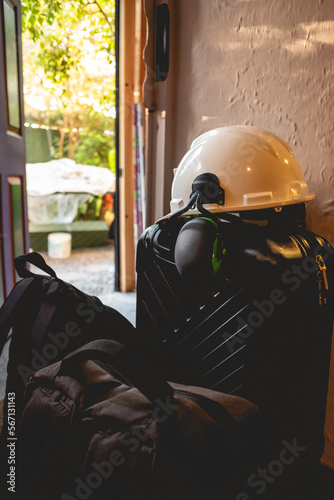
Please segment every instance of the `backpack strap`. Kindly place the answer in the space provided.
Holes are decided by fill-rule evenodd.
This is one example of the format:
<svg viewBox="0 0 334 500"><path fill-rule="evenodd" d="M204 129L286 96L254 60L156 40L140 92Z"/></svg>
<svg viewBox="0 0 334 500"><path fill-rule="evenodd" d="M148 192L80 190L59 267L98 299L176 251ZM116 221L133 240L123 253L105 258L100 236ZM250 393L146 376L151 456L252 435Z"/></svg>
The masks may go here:
<svg viewBox="0 0 334 500"><path fill-rule="evenodd" d="M34 348L40 349L44 341L46 332L56 310L59 305L59 294L61 293L62 289L58 280L51 282L45 294L36 318L31 334L32 344Z"/></svg>
<svg viewBox="0 0 334 500"><path fill-rule="evenodd" d="M17 315L17 307L22 298L25 294L38 275L33 273L24 267L28 262L31 263L41 270L47 273L57 280L57 276L55 272L51 267L47 265L43 257L35 251L27 254L19 256L14 259L15 268L20 277L24 278L16 284L5 301L0 310L0 356L6 342L8 339L8 333L12 325L13 314ZM37 331L42 332L42 327L46 328L53 314L55 308L48 303L43 307L48 311L42 311L37 319L37 325L35 325L35 337ZM43 317L44 318L42 326L39 321L39 320ZM40 343L38 337L36 340L37 345Z"/></svg>
<svg viewBox="0 0 334 500"><path fill-rule="evenodd" d="M19 256L14 259L15 268L20 277L24 278L31 277L35 277L36 275L24 267L28 262L32 264L41 270L45 272L51 276L57 278L55 271L51 267L47 265L44 259L41 255L36 252L32 252L27 254Z"/></svg>
<svg viewBox="0 0 334 500"><path fill-rule="evenodd" d="M2 306L0 310L0 356L4 346L9 337L8 338L8 333L12 325L11 326L12 321L11 321L13 313L24 294L28 291L29 287L35 279L33 278L29 278L19 281L12 290Z"/></svg>
<svg viewBox="0 0 334 500"><path fill-rule="evenodd" d="M40 348L43 342L46 330L52 318L57 306L53 298L59 289L60 288L59 281L55 281L50 284L40 308L31 334L34 347ZM25 267L28 262L34 265L34 266L48 274L57 280L57 276L55 272L51 267L47 265L43 257L38 252L32 252L27 254L19 256L14 259L15 268L20 277L25 278L37 277L37 275L33 273Z"/></svg>
<svg viewBox="0 0 334 500"><path fill-rule="evenodd" d="M102 361L111 367L113 373L128 385L135 387L151 401L159 405L161 401L178 405L174 398L174 389L151 367L146 359L136 354L131 350L123 345L115 341L102 339L90 342L66 356L61 363L58 375L69 374L74 370L77 365L85 361L90 360Z"/></svg>

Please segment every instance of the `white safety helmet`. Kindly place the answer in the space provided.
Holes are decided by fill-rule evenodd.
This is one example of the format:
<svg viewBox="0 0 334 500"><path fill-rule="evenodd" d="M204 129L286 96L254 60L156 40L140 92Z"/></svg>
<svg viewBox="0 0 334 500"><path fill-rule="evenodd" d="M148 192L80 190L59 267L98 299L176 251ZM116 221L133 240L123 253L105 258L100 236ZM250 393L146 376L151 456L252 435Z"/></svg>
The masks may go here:
<svg viewBox="0 0 334 500"><path fill-rule="evenodd" d="M266 130L251 126L231 126L214 129L203 134L194 140L189 151L184 156L175 172L172 188L171 215L189 204L189 199L194 192L194 180L205 178L204 174L218 178L222 193L217 197L204 197L202 201L205 209L212 213L227 212L235 212L285 206L313 200L314 194L310 193L300 165L289 146L280 138ZM199 213L194 205L184 213L189 214L195 214ZM209 202L214 199L214 203Z"/></svg>

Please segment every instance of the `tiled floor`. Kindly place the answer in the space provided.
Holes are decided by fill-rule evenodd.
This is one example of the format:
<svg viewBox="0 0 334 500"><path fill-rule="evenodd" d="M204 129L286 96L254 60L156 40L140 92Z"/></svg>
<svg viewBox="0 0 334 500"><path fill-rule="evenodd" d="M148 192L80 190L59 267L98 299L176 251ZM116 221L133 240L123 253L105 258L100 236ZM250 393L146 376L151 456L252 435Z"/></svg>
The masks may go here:
<svg viewBox="0 0 334 500"><path fill-rule="evenodd" d="M86 293L99 297L103 303L112 307L121 313L133 324L135 324L136 306L136 292L122 293L114 291L115 268L114 265L114 249L113 245L103 246L104 247L85 249L73 250L70 259L50 259L46 253L42 253L48 265L54 269L59 278L72 284ZM8 345L6 345L3 353L0 359L0 399L4 397L6 374L6 369L8 357ZM33 272L41 272L32 268Z"/></svg>

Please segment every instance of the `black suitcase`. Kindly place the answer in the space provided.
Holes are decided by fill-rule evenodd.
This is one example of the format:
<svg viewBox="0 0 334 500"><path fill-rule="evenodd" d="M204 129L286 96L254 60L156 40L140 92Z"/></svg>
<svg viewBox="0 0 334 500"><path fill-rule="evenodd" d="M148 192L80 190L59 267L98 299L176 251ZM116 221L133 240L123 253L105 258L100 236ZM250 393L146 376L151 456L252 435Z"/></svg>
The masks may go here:
<svg viewBox="0 0 334 500"><path fill-rule="evenodd" d="M256 470L248 485L250 498L271 489L271 479L282 476L291 478L295 469L302 469L318 462L323 450L323 436L328 380L333 317L334 258L332 246L324 239L301 227L295 227L289 230L258 227L252 224L224 223L223 236L226 253L220 273L211 280L192 283L185 281L177 271L174 259L174 246L180 229L190 219L178 218L171 223L163 221L148 228L139 240L137 251L137 329L143 340L155 348L159 354L166 378L176 382L199 385L245 398L257 404L263 414L266 431L267 447L262 462L268 466L277 462L265 479L258 479ZM294 443L296 459L289 467L280 461L287 443ZM281 474L281 467L290 474ZM268 498L277 498L268 491Z"/></svg>

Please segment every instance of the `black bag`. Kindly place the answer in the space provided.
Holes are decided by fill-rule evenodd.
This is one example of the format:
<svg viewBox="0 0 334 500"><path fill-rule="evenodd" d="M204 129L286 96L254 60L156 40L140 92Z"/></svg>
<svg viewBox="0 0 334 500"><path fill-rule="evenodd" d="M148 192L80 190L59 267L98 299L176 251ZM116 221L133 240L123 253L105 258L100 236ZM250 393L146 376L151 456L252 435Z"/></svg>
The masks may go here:
<svg viewBox="0 0 334 500"><path fill-rule="evenodd" d="M205 389L166 383L144 358L140 358L130 350L112 340L93 341L69 355L63 360L37 372L28 383L24 401L24 408L16 442L16 492L20 500L73 500L73 498L139 500L181 500L234 498L239 491L241 482L255 464L261 452L262 438L262 421L258 409L249 402L240 398Z"/></svg>
<svg viewBox="0 0 334 500"><path fill-rule="evenodd" d="M261 410L266 431L266 451L264 455L264 466L276 460L284 447L282 442L295 442L304 449L294 465L304 467L306 463L318 462L323 450L323 439L334 309L333 297L334 283L334 255L332 246L323 238L303 228L266 228L230 220L222 225L222 238L226 253L223 257L220 273L210 280L201 279L191 282L180 276L175 264L174 247L181 230L191 219L177 218L172 221L163 221L148 228L140 239L137 249L137 330L144 343L150 344L162 358L161 366L167 379L175 382L198 385L242 397L255 403ZM284 475L293 468L285 467ZM269 499L271 490L267 482Z"/></svg>
<svg viewBox="0 0 334 500"><path fill-rule="evenodd" d="M0 310L0 354L8 337L8 333L11 329L11 341L9 349L9 360L7 370L6 398L4 405L4 425L2 434L6 435L7 413L7 393L15 393L16 407L16 419L20 418L21 402L26 382L35 371L47 366L63 358L69 353L90 341L103 337L117 340L129 345L133 342L135 329L131 323L118 312L112 308L103 304L98 298L87 295L70 284L63 281L57 277L55 272L48 266L40 254L35 252L15 258L16 271L23 279L16 284ZM36 275L24 267L29 262L50 275Z"/></svg>

